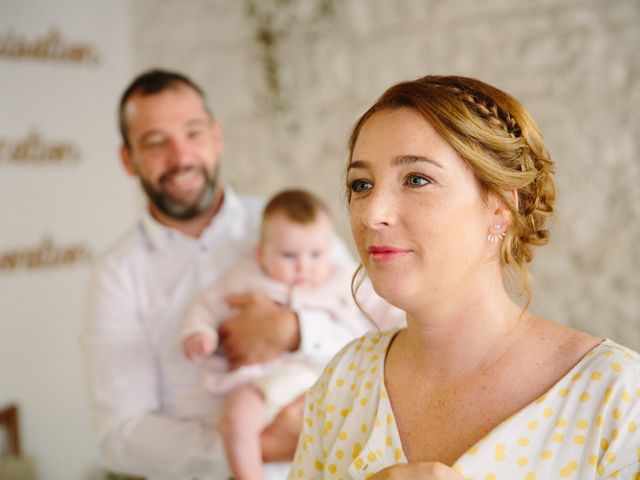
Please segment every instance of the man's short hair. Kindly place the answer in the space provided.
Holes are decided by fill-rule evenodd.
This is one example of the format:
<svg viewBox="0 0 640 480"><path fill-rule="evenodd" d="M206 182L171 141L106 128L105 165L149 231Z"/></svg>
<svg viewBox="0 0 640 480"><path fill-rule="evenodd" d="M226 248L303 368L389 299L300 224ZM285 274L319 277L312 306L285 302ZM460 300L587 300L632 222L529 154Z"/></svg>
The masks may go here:
<svg viewBox="0 0 640 480"><path fill-rule="evenodd" d="M143 96L156 94L169 89L177 89L185 86L192 89L200 96L203 105L207 113L212 117L212 112L208 106L204 92L199 85L183 74L178 72L159 69L153 69L144 72L137 76L130 84L121 96L118 113L119 128L123 143L126 147L130 147L125 116L125 110L126 104L132 96L137 95Z"/></svg>

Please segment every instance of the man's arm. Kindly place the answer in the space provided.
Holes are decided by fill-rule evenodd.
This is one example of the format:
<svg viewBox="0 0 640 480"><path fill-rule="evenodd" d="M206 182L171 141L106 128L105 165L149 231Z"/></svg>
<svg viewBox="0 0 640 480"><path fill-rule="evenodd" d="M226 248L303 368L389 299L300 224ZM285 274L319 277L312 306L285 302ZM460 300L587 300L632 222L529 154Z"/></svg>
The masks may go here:
<svg viewBox="0 0 640 480"><path fill-rule="evenodd" d="M286 351L299 351L315 361L326 362L345 344L374 327L364 316L349 318L336 318L325 310L306 309L293 312L273 302L264 296L255 294L229 296L227 300L231 306L240 310L238 314L229 319L219 330L222 343L233 368L246 364L261 362L271 359ZM355 271L356 265L342 242L337 238L332 253L332 261L341 267Z"/></svg>
<svg viewBox="0 0 640 480"><path fill-rule="evenodd" d="M94 274L90 288L88 312L82 338L82 342L86 360L87 383L94 427L98 440L102 461L109 468L115 471L147 476L153 475L170 478L210 471L215 460L224 461L221 443L214 429L196 421L177 420L161 414L162 403L159 367L150 337L141 324L137 314L138 305L134 297L136 287L130 275L121 269L104 267Z"/></svg>

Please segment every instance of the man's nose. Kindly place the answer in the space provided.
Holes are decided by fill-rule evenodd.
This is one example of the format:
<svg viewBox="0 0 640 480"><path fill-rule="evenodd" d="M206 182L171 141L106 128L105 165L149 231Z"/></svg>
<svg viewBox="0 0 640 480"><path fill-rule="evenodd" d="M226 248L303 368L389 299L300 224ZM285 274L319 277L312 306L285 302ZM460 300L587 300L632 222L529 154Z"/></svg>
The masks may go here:
<svg viewBox="0 0 640 480"><path fill-rule="evenodd" d="M176 167L183 166L188 164L190 156L190 152L188 144L185 140L177 137L172 137L169 142L169 146L170 148L169 153L171 164Z"/></svg>

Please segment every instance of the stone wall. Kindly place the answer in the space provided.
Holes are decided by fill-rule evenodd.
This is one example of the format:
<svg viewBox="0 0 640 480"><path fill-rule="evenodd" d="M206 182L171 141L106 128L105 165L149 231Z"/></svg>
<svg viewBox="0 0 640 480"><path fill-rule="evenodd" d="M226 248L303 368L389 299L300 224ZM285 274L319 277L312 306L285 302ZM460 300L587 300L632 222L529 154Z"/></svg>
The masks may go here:
<svg viewBox="0 0 640 480"><path fill-rule="evenodd" d="M389 84L429 73L454 73L478 77L510 92L525 104L539 124L557 164L558 212L552 244L539 252L534 263L534 311L640 349L640 187L640 6L638 0L483 0L296 0L192 0L185 2L131 1L134 70L158 65L185 70L203 84L226 133L225 176L240 192L269 194L286 185L302 185L322 195L333 207L342 236L349 236L342 191L346 138L353 122Z"/></svg>

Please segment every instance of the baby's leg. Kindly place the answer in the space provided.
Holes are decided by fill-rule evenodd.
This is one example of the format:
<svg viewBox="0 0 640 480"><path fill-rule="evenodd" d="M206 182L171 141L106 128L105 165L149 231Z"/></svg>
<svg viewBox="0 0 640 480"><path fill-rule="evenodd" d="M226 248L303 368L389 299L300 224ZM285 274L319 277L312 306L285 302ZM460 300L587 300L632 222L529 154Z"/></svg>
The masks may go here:
<svg viewBox="0 0 640 480"><path fill-rule="evenodd" d="M228 462L232 473L235 480L262 480L262 454L260 436L265 424L265 406L264 399L261 393L251 385L244 385L233 390L226 399L221 420L221 431Z"/></svg>

